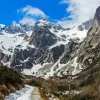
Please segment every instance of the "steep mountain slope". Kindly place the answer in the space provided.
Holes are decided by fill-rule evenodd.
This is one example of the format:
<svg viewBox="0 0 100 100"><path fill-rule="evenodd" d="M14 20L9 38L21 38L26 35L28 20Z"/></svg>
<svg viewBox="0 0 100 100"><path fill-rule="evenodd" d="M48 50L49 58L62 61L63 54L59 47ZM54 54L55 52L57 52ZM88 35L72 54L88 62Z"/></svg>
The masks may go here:
<svg viewBox="0 0 100 100"><path fill-rule="evenodd" d="M80 42L85 38L87 31L87 30L83 29L85 30L81 31L76 27L70 30L65 29L58 25L53 24L46 20L47 19L43 19L39 21L35 24L35 26L33 32L30 38L27 42L28 42L27 47L24 49L21 48L22 45L19 45L15 48L11 63L11 66L14 67L15 67L21 70L25 70L22 72L26 72L26 74L29 74L31 72L31 74L34 73L35 76L36 75L43 76L47 74L48 73L48 75L46 76L53 76L58 70L60 68L57 68L57 70L53 71L54 67L56 67L56 66L64 56L66 53L66 52L70 47L69 48L70 43L74 41L75 43L75 45ZM37 69L37 73L35 70L35 74L34 71L34 69ZM72 50L71 50L68 52L72 52ZM24 43L23 45L25 45ZM28 70L32 70L30 71ZM47 72L51 72L49 73ZM72 44L73 46L73 43ZM31 46L28 46L29 45ZM33 70L33 73L32 71Z"/></svg>
<svg viewBox="0 0 100 100"><path fill-rule="evenodd" d="M93 22L92 26L89 31L88 30L87 36L80 46L78 54L78 59L77 61L82 65L83 69L84 69L89 72L91 71L89 70L93 70L95 73L95 71L99 71L100 59L100 38L99 40L100 36L100 7L98 7L98 9L96 11Z"/></svg>
<svg viewBox="0 0 100 100"><path fill-rule="evenodd" d="M93 24L89 31L88 30L87 36L80 46L81 49L79 50L78 61L78 62L83 63L83 66L86 67L87 67L95 62L98 58L99 56L100 58L99 50L100 42L100 38L99 40L100 36L100 6L96 11L96 13L94 19Z"/></svg>
<svg viewBox="0 0 100 100"><path fill-rule="evenodd" d="M24 36L26 40L27 39L29 38L27 37L30 37L33 31L33 26L18 24L12 24L12 25L7 27L7 26L0 24L0 51L3 55L4 56L0 55L0 59L2 63L7 64L11 63L10 62L10 59L13 54L15 47L20 44L23 44L24 40ZM24 48L25 48L25 46L21 46Z"/></svg>
<svg viewBox="0 0 100 100"><path fill-rule="evenodd" d="M91 26L92 22L92 20L87 21L81 25L73 28L71 29L66 29L62 27L59 25L54 24L50 22L46 19L41 19L35 23L35 26L24 25L20 24L15 24L8 27L4 26L3 25L1 29L0 42L0 52L1 52L0 56L1 64L7 64L12 67L15 68L16 68L26 74L30 74L38 76L43 76L47 77L56 75L60 76L68 74L67 72L69 71L69 72L75 68L78 64L76 63L77 57L74 57L74 54L76 54L75 50L77 50L80 44L86 36L87 32ZM76 69L72 72L75 73L77 72ZM71 65L72 67L70 67L70 63ZM76 65L76 66L72 66L74 65Z"/></svg>
<svg viewBox="0 0 100 100"><path fill-rule="evenodd" d="M96 11L92 26L89 30L86 37L81 43L75 45L74 46L75 42L70 45L69 44L69 52L68 50L67 48L66 50L67 50L63 57L60 61L60 63L59 63L54 67L59 67L59 70L53 72L55 73L57 73L55 74L59 76L60 75L77 75L80 71L81 73L79 74L83 75L81 74L85 75L89 75L89 73L94 71L99 70L100 60L99 62L100 58L100 38L99 40L100 36L100 6ZM72 52L70 52L70 51L74 51ZM68 48L68 46L66 47Z"/></svg>

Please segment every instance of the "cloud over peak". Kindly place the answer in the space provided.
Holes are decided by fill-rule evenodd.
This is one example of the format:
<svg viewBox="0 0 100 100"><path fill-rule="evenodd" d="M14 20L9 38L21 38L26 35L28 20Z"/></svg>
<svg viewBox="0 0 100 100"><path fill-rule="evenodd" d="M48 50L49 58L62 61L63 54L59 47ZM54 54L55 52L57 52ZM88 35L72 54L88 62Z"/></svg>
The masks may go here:
<svg viewBox="0 0 100 100"><path fill-rule="evenodd" d="M100 0L61 0L60 4L66 4L69 6L66 8L66 12L71 14L65 19L69 18L73 19L69 21L70 20L63 20L58 22L62 22L60 23L62 24L66 22L68 22L70 27L71 25L72 27L72 22L73 24L73 25L77 25L82 23L83 22L92 18L93 18L94 15L97 7L100 6Z"/></svg>
<svg viewBox="0 0 100 100"><path fill-rule="evenodd" d="M17 12L18 13L20 13L24 15L22 19L21 19L19 23L23 24L34 25L34 23L35 23L37 18L40 18L45 17L43 18L47 17L43 11L38 8L30 6L31 5L28 5L23 8L18 9Z"/></svg>
<svg viewBox="0 0 100 100"><path fill-rule="evenodd" d="M46 17L45 13L38 8L30 6L30 5L25 6L27 7L21 8L16 12L21 12L26 13L26 16L30 15L35 16L37 16Z"/></svg>
<svg viewBox="0 0 100 100"><path fill-rule="evenodd" d="M34 25L36 21L35 19L28 17L24 17L22 20L21 19L19 23L21 24L25 24L29 25L34 26Z"/></svg>

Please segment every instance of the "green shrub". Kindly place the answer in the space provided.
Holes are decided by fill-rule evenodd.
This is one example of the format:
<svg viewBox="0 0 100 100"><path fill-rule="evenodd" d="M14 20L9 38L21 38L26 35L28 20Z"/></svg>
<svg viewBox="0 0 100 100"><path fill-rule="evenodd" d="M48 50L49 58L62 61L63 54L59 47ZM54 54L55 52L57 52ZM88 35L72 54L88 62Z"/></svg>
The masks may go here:
<svg viewBox="0 0 100 100"><path fill-rule="evenodd" d="M13 68L9 68L7 67L1 66L0 69L0 84L12 84L13 85L18 84L22 84L22 82L21 78L22 78L21 74L17 72L18 71L11 69Z"/></svg>

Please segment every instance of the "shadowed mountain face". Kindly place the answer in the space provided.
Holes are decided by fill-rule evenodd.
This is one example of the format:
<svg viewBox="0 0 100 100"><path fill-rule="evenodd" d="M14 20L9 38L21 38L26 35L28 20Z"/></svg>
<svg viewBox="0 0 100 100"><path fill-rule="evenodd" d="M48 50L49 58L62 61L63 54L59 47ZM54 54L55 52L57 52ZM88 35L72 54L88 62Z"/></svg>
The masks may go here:
<svg viewBox="0 0 100 100"><path fill-rule="evenodd" d="M95 17L97 18L98 22L100 22L100 7L98 7L96 11Z"/></svg>
<svg viewBox="0 0 100 100"><path fill-rule="evenodd" d="M89 72L88 70L93 70L94 67L94 70L98 69L99 71L100 59L100 20L99 22L100 18L100 6L96 11L93 21L93 23L87 34L86 38L79 44L74 47L74 48L76 47L78 48L74 49L74 51L70 53L70 54L69 56L67 51L66 53L66 57L65 55L63 59L66 61L67 61L65 66L62 67L64 68L61 68L61 72L60 73L62 72L63 75L72 74L74 75L78 73L84 74L82 73L87 73L88 76ZM66 72L64 71L65 69L66 71ZM86 70L84 71L81 70ZM68 59L69 58L71 59ZM62 63L62 60L61 61Z"/></svg>
<svg viewBox="0 0 100 100"><path fill-rule="evenodd" d="M44 27L38 27L40 28L36 27L35 27L29 42L30 45L32 45L32 44L36 46L34 47L43 47L50 46L57 42L57 38L54 34L50 32L48 28L43 26Z"/></svg>
<svg viewBox="0 0 100 100"><path fill-rule="evenodd" d="M92 28L90 28L89 32L88 30L88 35L85 39L80 46L81 49L79 51L79 56L78 61L82 63L84 66L85 67L89 66L93 64L96 64L97 60L100 56L100 51L99 53L100 45L100 38L99 40L100 36L100 6L96 11L96 12L93 23Z"/></svg>
<svg viewBox="0 0 100 100"><path fill-rule="evenodd" d="M77 62L78 64L77 68L81 67L79 68L82 70L86 69L91 70L92 68L96 69L99 68L100 52L100 7L98 8L97 8L94 18L93 23L91 27L88 32L86 37L83 41L79 46L77 50L77 53L75 54L77 58Z"/></svg>

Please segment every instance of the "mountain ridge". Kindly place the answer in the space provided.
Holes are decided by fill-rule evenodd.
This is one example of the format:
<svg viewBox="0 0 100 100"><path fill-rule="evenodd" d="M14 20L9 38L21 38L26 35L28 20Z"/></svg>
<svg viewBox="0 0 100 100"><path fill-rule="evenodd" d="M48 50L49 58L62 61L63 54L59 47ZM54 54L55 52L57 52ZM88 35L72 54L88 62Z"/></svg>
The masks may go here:
<svg viewBox="0 0 100 100"><path fill-rule="evenodd" d="M65 63L66 62L66 58L63 59L63 56L62 59L61 58L61 57L65 52L69 54L70 57L70 55L77 47L76 48L77 43L80 43L86 36L86 34L92 23L92 20L87 21L79 26L68 30L60 26L50 22L46 19L41 19L35 23L35 26L23 25L11 25L8 27L3 28L1 32L3 35L0 36L1 38L1 40L4 38L4 40L3 41L1 41L0 48L1 52L5 54L5 56L3 57L1 57L1 63L5 65L7 65L13 68L16 68L21 71L27 74L31 74L35 72L33 71L32 73L31 69L38 69L38 71L33 74L39 76L38 72L39 73L41 73L43 77L48 73L48 71L52 70L52 68L58 61L59 63L61 62ZM5 39L9 41L8 45L6 47L6 42L4 41ZM57 73L52 73L52 75L57 74L59 70L58 71L59 67L55 72ZM62 61L59 61L60 58ZM47 76L49 77L49 73ZM46 67L46 70L42 70L45 69ZM88 28L86 27L87 25L88 27ZM75 45L72 44L74 43ZM70 54L69 52L70 50ZM70 49L71 48L73 49ZM35 66L37 67L34 67Z"/></svg>

